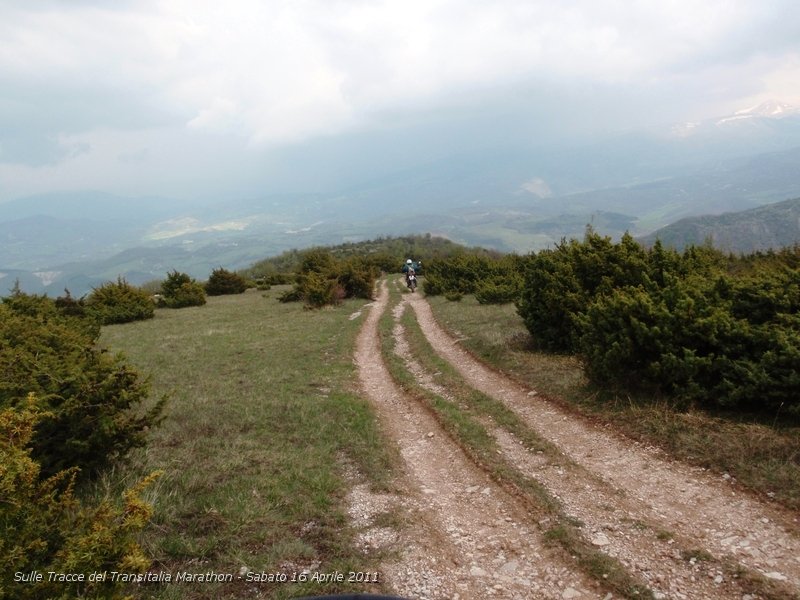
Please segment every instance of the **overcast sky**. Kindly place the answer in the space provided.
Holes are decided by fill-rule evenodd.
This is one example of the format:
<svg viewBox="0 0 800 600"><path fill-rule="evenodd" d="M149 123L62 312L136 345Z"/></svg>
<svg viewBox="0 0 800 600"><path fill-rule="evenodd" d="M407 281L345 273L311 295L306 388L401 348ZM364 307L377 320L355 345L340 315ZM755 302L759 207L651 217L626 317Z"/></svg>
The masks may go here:
<svg viewBox="0 0 800 600"><path fill-rule="evenodd" d="M202 196L248 196L286 190L319 190L347 179L342 173L351 169L353 178L487 144L496 146L654 126L721 115L773 98L800 105L800 4L795 0L490 0L106 0L1 0L0 5L0 201L32 193L57 190L96 189L127 195Z"/></svg>

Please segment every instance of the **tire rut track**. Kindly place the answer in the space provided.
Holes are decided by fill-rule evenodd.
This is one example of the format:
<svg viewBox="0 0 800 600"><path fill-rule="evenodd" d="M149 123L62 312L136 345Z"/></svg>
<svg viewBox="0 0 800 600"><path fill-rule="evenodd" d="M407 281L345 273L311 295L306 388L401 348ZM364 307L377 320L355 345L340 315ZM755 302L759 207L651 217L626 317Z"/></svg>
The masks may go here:
<svg viewBox="0 0 800 600"><path fill-rule="evenodd" d="M800 586L800 545L796 515L758 502L729 483L716 480L700 469L667 461L660 452L618 438L560 410L517 383L480 363L437 325L427 301L416 295L406 295L404 299L413 307L424 334L436 353L452 365L470 386L502 402L522 418L529 427L554 444L572 461L621 493L608 499L600 485L587 496L581 491L579 483L567 475L568 465L550 469L539 460L531 460L512 439L495 430L498 442L525 472L543 482L560 497L569 511L584 514L592 503L613 508L607 512L612 528L600 530L594 525L599 544L614 552L625 539L635 540L637 527L673 532L675 540L687 550L702 550L721 559L741 564L776 582L792 597L797 597ZM674 550L663 547L668 539L652 546L655 555L640 555L638 569L658 589L675 597L747 598L728 576L712 572L716 596L703 585L700 596L688 589L701 577L698 561L689 564L693 573L687 575ZM677 570L664 574L659 561ZM581 481L591 488L591 477ZM636 569L637 563L632 554L630 562Z"/></svg>
<svg viewBox="0 0 800 600"><path fill-rule="evenodd" d="M412 524L400 531L400 558L384 566L384 574L388 584L395 592L413 598L449 599L484 598L515 599L542 598L580 598L605 597L593 590L593 582L589 581L571 565L563 564L526 525L527 513L521 505L468 460L425 409L409 397L395 384L382 360L378 332L378 322L388 303L387 288L383 281L377 301L373 305L357 339L355 359L362 388L373 404L386 435L399 447L404 464L404 474L399 485L405 491L404 504Z"/></svg>
<svg viewBox="0 0 800 600"><path fill-rule="evenodd" d="M523 474L542 483L562 506L567 516L583 524L582 529L589 531L588 541L608 555L619 560L628 571L637 576L653 590L655 599L670 597L699 599L741 598L746 592L732 581L714 581L723 573L717 569L708 577L708 571L700 572L702 563L689 563L673 544L674 540L659 540L650 528L643 525L642 518L624 498L601 480L590 476L579 466L564 460L555 461L542 453L530 453L516 437L487 418L482 419L485 427L496 441L505 458ZM431 392L457 404L459 400L451 396L449 391L437 383L434 377L412 357L401 326L397 324L395 334L398 339L398 349L420 385ZM395 315L397 321L408 300L404 299ZM538 521L544 528L549 524L550 518Z"/></svg>

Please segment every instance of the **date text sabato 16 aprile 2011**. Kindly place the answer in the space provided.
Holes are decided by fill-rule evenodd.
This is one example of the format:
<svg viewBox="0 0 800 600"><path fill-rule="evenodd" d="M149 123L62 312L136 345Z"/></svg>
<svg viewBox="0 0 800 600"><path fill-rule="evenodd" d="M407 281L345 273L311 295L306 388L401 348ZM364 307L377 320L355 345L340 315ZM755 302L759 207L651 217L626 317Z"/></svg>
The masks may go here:
<svg viewBox="0 0 800 600"><path fill-rule="evenodd" d="M51 571L32 571L27 573L15 572L14 582L21 583L59 582L63 583L84 582L106 582L144 583L225 582L240 580L255 583L300 583L311 582L324 583L328 582L369 583L379 583L380 577L378 572L353 571L314 572L305 571L298 573L272 572L247 572L243 574L219 573L209 571L202 573L180 571L173 573L163 571L142 573L134 573L114 571L100 571L89 573L67 573Z"/></svg>

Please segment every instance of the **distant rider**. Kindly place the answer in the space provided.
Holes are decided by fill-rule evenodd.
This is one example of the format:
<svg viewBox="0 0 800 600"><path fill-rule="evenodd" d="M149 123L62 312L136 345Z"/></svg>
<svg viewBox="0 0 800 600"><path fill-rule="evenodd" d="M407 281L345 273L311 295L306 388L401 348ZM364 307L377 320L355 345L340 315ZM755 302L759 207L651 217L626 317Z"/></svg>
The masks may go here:
<svg viewBox="0 0 800 600"><path fill-rule="evenodd" d="M416 274L420 266L416 262L411 259L407 259L406 263L402 266L402 272L405 274L406 284L409 285L409 278L411 274Z"/></svg>

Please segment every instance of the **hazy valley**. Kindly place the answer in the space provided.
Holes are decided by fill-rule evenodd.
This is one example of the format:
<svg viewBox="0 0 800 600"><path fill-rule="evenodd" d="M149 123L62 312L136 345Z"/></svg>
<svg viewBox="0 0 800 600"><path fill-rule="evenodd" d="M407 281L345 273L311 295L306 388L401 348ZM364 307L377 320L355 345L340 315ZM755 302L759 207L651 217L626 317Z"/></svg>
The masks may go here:
<svg viewBox="0 0 800 600"><path fill-rule="evenodd" d="M0 204L0 286L10 287L17 278L25 291L59 294L66 287L79 296L101 282L123 276L135 284L154 279L175 268L203 279L214 267L243 268L260 259L290 249L368 239L378 236L429 232L466 244L524 253L551 246L563 238L580 237L589 223L600 233L617 238L626 231L641 238L684 218L740 211L800 196L800 114L790 107L776 117L771 104L753 110L703 123L676 126L669 135L631 133L588 143L541 148L535 145L464 153L373 177L369 171L360 173L363 183L324 193L284 193L246 199L233 198L202 202L153 197L122 197L100 192L62 192L22 198Z"/></svg>

